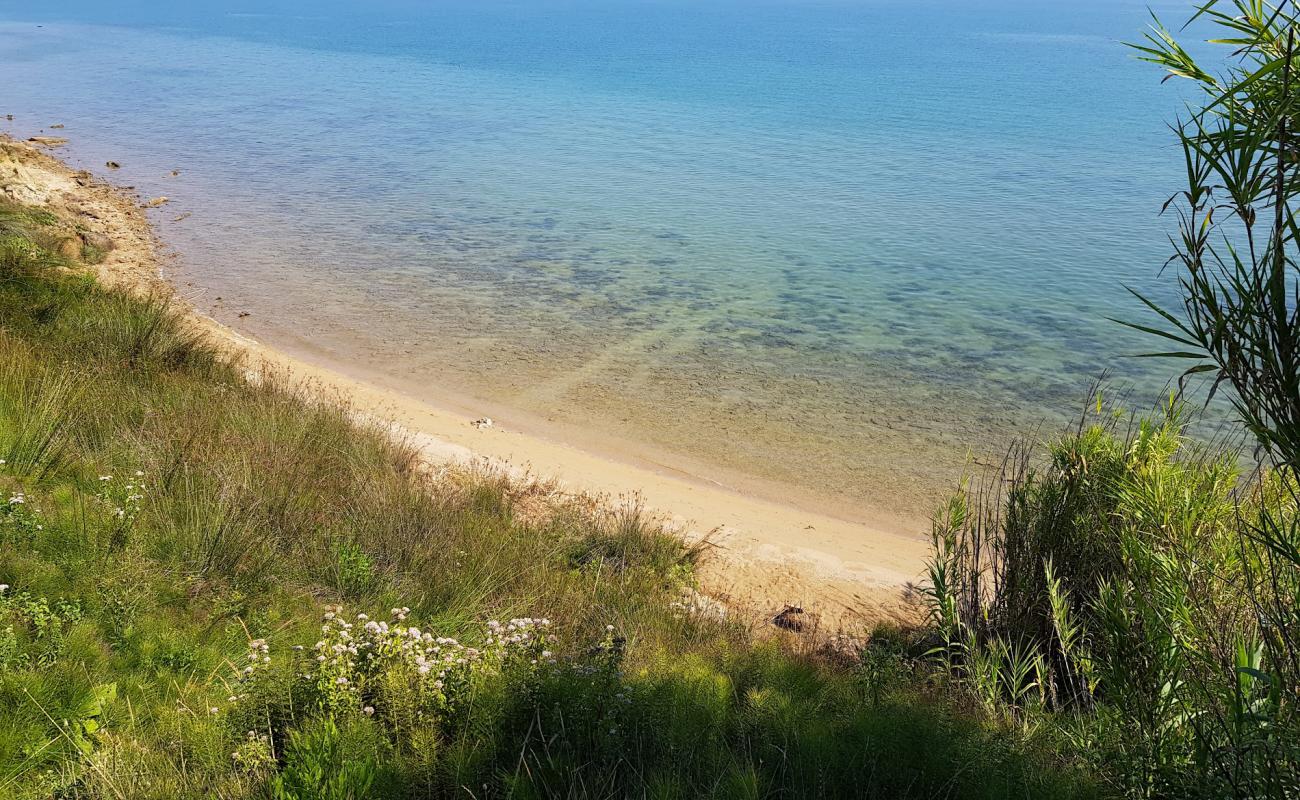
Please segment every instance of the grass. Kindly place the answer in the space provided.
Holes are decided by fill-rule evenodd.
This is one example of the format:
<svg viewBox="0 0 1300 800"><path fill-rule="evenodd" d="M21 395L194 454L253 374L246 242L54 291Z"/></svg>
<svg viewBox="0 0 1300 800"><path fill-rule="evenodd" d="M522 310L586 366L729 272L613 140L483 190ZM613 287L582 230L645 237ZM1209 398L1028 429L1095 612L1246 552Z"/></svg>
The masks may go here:
<svg viewBox="0 0 1300 800"><path fill-rule="evenodd" d="M635 509L609 509L492 475L423 468L409 447L355 421L346 405L320 401L274 373L249 377L190 330L167 301L103 289L58 251L57 219L13 204L0 204L0 665L0 795L21 798L753 797L1097 797L1094 784L1039 741L932 682L901 636L879 636L863 654L830 653L782 639L756 638L750 624L689 600L695 555Z"/></svg>
<svg viewBox="0 0 1300 800"><path fill-rule="evenodd" d="M1300 518L1293 472L1281 470L1242 474L1238 452L1201 445L1185 437L1186 415L1176 402L1149 419L1126 420L1099 403L1076 430L1047 445L1045 460L1022 448L985 482L955 498L946 516L937 521L928 592L936 656L943 672L990 711L1088 757L1113 791L1129 797L1287 798L1300 786L1300 674L1295 657L1300 640Z"/></svg>

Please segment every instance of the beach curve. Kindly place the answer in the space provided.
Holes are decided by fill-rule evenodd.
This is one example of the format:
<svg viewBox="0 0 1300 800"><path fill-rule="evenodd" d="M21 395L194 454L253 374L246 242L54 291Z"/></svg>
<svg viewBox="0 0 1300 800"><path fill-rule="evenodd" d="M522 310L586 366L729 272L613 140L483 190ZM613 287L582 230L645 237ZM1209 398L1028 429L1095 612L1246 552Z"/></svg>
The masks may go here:
<svg viewBox="0 0 1300 800"><path fill-rule="evenodd" d="M383 385L254 340L200 313L163 275L168 255L145 214L146 201L87 172L74 170L38 146L6 138L0 139L0 173L4 190L22 201L65 209L82 218L88 228L108 236L116 246L95 269L104 283L133 291L175 297L193 324L254 371L279 370L323 397L339 398L362 416L391 426L395 434L414 444L429 463L481 464L513 474L545 476L567 491L592 495L608 503L638 503L689 541L708 543L699 574L701 589L717 599L773 617L789 607L801 608L827 630L861 630L881 620L912 620L918 615L912 583L921 576L928 552L923 520L873 520L849 519L738 491L670 466L629 463L497 422L476 425L476 416L438 406Z"/></svg>

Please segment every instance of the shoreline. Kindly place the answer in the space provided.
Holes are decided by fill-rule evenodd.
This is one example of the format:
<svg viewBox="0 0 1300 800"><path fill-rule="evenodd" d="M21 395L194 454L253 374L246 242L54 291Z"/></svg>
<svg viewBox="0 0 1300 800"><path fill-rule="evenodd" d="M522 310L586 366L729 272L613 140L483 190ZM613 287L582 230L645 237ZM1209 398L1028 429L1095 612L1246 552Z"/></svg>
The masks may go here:
<svg viewBox="0 0 1300 800"><path fill-rule="evenodd" d="M554 480L563 491L589 495L610 503L637 502L688 541L706 540L712 545L698 572L702 589L727 603L753 608L770 617L793 605L815 615L826 629L860 629L875 621L915 619L910 586L921 574L929 551L922 526L909 533L910 522L894 519L871 524L733 489L707 476L666 464L625 461L532 431L475 425L475 414L417 398L360 369L346 369L252 339L199 312L165 276L167 256L140 199L94 175L74 170L44 149L3 136L0 145L5 191L26 193L26 201L63 208L85 220L87 227L109 236L117 246L95 270L103 282L133 291L165 294L175 298L195 325L253 371L270 370L284 373L319 397L340 399L364 419L390 425L395 435L414 443L427 463L485 464L513 475Z"/></svg>

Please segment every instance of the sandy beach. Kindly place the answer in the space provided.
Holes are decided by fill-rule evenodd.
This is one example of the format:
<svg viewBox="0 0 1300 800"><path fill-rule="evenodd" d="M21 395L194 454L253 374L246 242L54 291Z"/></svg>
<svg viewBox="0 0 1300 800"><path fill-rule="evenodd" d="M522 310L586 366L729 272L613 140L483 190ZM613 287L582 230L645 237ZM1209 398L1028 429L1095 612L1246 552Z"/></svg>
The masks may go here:
<svg viewBox="0 0 1300 800"><path fill-rule="evenodd" d="M552 481L564 491L591 495L609 503L639 503L690 541L708 540L700 575L701 590L722 601L774 616L789 606L800 607L825 630L857 630L881 619L907 619L917 615L910 585L921 576L928 548L924 518L864 520L833 513L818 513L773 497L733 490L705 474L670 464L635 463L544 436L502 418L486 424L484 409L438 407L376 380L361 367L322 363L302 354L291 354L245 336L198 312L164 277L170 256L155 234L144 211L151 207L167 213L165 200L139 197L88 173L73 170L51 155L51 146L2 139L0 143L0 190L20 201L43 205L78 219L85 229L108 236L115 247L96 269L103 282L138 292L171 295L185 308L190 319L255 374L264 370L283 371L322 397L345 401L362 418L392 426L394 434L415 444L429 463L473 464Z"/></svg>

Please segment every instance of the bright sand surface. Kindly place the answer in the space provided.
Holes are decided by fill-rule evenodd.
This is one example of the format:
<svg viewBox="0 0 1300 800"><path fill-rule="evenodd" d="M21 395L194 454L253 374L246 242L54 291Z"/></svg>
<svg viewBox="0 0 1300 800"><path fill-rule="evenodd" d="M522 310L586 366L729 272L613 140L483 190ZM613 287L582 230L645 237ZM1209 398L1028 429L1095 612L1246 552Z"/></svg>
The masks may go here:
<svg viewBox="0 0 1300 800"><path fill-rule="evenodd" d="M616 447L602 446L575 430L567 442L545 434L524 415L511 413L489 426L474 424L485 415L482 403L473 408L451 396L436 404L413 397L395 381L356 365L325 364L308 349L293 353L269 347L196 312L180 291L176 293L194 323L244 361L250 371L271 370L285 372L320 396L345 401L363 418L393 425L394 432L417 446L429 463L482 463L489 467L556 481L564 490L598 496L610 503L640 503L690 541L708 540L700 575L701 589L716 598L770 615L795 605L820 618L823 629L857 629L879 619L911 617L916 613L910 584L921 576L927 551L925 516L904 518L881 513L864 520L860 512L771 499L777 494L740 487L698 465L621 457ZM163 278L167 257L144 214L141 198L70 168L30 144L5 140L0 146L0 190L21 201L44 205L80 217L81 223L112 238L117 246L97 269L103 281L142 292L176 292ZM489 417L503 410L487 409Z"/></svg>

